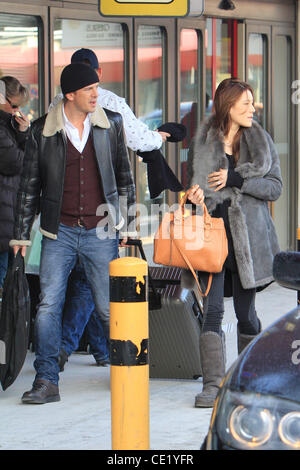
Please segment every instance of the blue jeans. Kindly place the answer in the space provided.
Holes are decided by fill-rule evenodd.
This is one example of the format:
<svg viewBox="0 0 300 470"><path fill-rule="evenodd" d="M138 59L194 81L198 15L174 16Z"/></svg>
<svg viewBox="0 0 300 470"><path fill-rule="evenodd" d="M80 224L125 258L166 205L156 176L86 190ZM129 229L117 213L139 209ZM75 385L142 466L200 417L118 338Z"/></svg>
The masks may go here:
<svg viewBox="0 0 300 470"><path fill-rule="evenodd" d="M43 236L40 269L40 283L41 293L37 316L35 322L35 332L36 358L34 365L36 372L36 379L46 379L57 385L59 378L59 369L58 360L62 337L62 314L69 275L78 260L83 267L92 292L97 314L101 319L105 336L109 341L109 262L118 257L118 236L114 239L99 239L96 234L96 229L87 230L81 227L71 227L60 224L56 241Z"/></svg>
<svg viewBox="0 0 300 470"><path fill-rule="evenodd" d="M4 281L4 280L6 276L8 265L8 256L9 252L7 251L0 253L0 287L3 287Z"/></svg>
<svg viewBox="0 0 300 470"><path fill-rule="evenodd" d="M91 290L82 267L78 262L69 280L69 286L68 293L64 309L63 316L62 349L69 355L78 348L81 337L86 326L87 337L90 347L90 351L93 355L96 361L104 361L109 359L109 350L106 337L105 337L101 320L97 314Z"/></svg>

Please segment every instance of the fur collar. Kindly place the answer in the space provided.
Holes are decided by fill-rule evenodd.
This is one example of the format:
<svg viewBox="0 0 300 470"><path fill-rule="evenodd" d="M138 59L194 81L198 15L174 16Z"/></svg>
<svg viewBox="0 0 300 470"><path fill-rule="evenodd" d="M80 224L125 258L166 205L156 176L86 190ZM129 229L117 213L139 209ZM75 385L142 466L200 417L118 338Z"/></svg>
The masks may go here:
<svg viewBox="0 0 300 470"><path fill-rule="evenodd" d="M194 141L193 150L189 158L189 176L191 180L191 184L198 184L205 191L205 196L209 199L208 206L209 210L214 209L218 203L222 202L226 199L235 199L239 192L236 188L224 188L223 190L216 192L209 188L207 181L207 175L222 168L228 168L228 161L224 151L223 141L224 137L222 132L212 126L212 115L200 125ZM252 127L245 129L241 137L240 148L240 155L239 160L235 169L243 178L258 177L263 177L269 172L272 162L272 158L271 151L267 135L258 123L254 121Z"/></svg>
<svg viewBox="0 0 300 470"><path fill-rule="evenodd" d="M63 104L63 100L61 100L56 106L52 107L47 116L43 130L43 136L48 137L52 136L64 129L64 124L62 108ZM107 129L110 128L110 123L106 115L104 109L97 105L96 109L91 115L91 122L92 126L96 126Z"/></svg>
<svg viewBox="0 0 300 470"><path fill-rule="evenodd" d="M236 170L240 173L243 178L252 177L263 176L268 173L271 167L271 153L265 131L263 129L255 120L250 128L245 128L241 138L240 147L240 155ZM212 123L213 117L211 116L201 125L196 136L195 151L197 147L208 146L215 149L213 156L217 158L219 162L224 164L227 159L224 154L223 143L224 135L221 131L212 127Z"/></svg>

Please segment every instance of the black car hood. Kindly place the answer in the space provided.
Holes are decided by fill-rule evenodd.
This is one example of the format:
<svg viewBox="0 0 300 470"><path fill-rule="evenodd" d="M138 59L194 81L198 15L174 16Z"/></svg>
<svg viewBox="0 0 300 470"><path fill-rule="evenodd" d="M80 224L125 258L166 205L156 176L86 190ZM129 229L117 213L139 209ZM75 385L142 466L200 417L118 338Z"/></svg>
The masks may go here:
<svg viewBox="0 0 300 470"><path fill-rule="evenodd" d="M244 391L249 391L277 396L291 400L300 402L300 307L286 314L261 333L239 357L231 369L233 371L228 383L229 388L233 390Z"/></svg>

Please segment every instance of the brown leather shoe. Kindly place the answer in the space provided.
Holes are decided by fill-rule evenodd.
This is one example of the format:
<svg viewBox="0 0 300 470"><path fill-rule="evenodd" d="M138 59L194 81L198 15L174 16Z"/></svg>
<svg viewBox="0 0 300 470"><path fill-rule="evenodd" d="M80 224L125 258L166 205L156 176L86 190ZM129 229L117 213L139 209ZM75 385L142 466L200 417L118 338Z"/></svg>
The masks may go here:
<svg viewBox="0 0 300 470"><path fill-rule="evenodd" d="M110 365L110 361L109 359L106 359L102 360L96 360L96 366L101 367L109 367Z"/></svg>
<svg viewBox="0 0 300 470"><path fill-rule="evenodd" d="M26 404L43 404L53 402L60 401L60 398L58 386L52 383L48 380L42 379L38 379L34 381L34 382L31 390L24 393L22 397L22 402Z"/></svg>

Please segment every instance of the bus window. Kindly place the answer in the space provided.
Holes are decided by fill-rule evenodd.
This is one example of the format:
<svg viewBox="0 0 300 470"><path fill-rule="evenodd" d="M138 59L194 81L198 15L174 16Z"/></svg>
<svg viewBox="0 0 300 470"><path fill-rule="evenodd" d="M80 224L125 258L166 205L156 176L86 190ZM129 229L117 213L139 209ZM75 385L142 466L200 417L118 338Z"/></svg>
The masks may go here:
<svg viewBox="0 0 300 470"><path fill-rule="evenodd" d="M16 77L29 91L29 100L22 110L28 117L31 120L38 118L41 112L41 108L39 88L38 42L39 34L41 33L38 18L33 16L5 14L0 13L0 55L1 59L0 66L0 76L10 75Z"/></svg>
<svg viewBox="0 0 300 470"><path fill-rule="evenodd" d="M187 187L187 162L188 152L192 139L196 133L199 117L199 101L200 83L198 57L199 59L199 37L197 31L193 29L182 29L180 41L180 122L186 126L187 132L186 138L179 144L180 152L180 163L181 181L184 187Z"/></svg>
<svg viewBox="0 0 300 470"><path fill-rule="evenodd" d="M101 81L101 86L123 97L125 96L124 75L124 32L121 24L117 23L62 19L56 19L54 25L54 69L55 95L60 92L60 77L62 69L71 62L71 56L77 49L84 48L92 49L97 56L102 72Z"/></svg>
<svg viewBox="0 0 300 470"><path fill-rule="evenodd" d="M206 34L205 38L206 58L206 115L209 115L211 111L214 94L216 89L223 79L234 77L236 73L237 48L235 46L237 41L237 37L235 32L237 20L209 18L206 21Z"/></svg>
<svg viewBox="0 0 300 470"><path fill-rule="evenodd" d="M267 63L266 65L267 57L267 39L265 35L256 33L249 33L248 52L248 82L252 87L254 91L256 112L254 116L257 121L264 127L266 127L267 93Z"/></svg>
<svg viewBox="0 0 300 470"><path fill-rule="evenodd" d="M153 130L157 129L164 121L165 110L163 108L165 83L163 71L163 50L164 30L158 26L142 25L138 27L138 47L137 51L138 61L137 89L138 101L137 116ZM162 193L157 199L153 200L155 206L153 206L148 187L146 164L140 161L138 165L137 190L138 201L144 209L140 215L139 220L140 235L143 240L148 261L150 262L152 258L153 242L153 236L158 226L159 221L157 215L152 211L153 207L164 202L165 193Z"/></svg>

